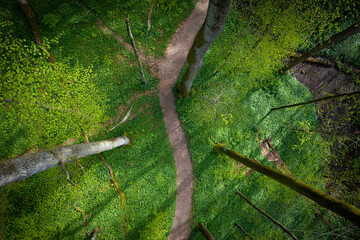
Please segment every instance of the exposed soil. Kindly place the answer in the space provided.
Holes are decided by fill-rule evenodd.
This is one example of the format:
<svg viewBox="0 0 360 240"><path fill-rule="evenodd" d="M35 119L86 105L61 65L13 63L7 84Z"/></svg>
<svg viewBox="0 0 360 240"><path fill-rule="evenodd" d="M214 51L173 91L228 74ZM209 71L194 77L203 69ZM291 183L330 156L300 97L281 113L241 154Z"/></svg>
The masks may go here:
<svg viewBox="0 0 360 240"><path fill-rule="evenodd" d="M186 60L187 54L191 47L194 39L197 33L205 19L208 2L207 0L201 0L196 5L195 9L186 21L182 22L176 32L172 37L166 51L166 57L158 61L155 67L158 73L160 79L159 88L160 92L159 96L164 120L173 151L177 172L177 185L176 208L174 222L168 239L173 240L188 239L191 232L190 219L191 221L193 186L193 171L191 159L185 134L180 122L176 107L176 103L173 88L178 79L181 70Z"/></svg>
<svg viewBox="0 0 360 240"><path fill-rule="evenodd" d="M317 112L319 124L319 130L325 133L320 133L325 141L331 142L330 152L324 165L326 182L325 187L327 192L332 195L338 197L348 200L356 204L360 203L360 199L358 199L358 193L360 190L360 177L350 175L358 173L354 169L354 165L353 160L357 158L360 154L360 142L359 138L360 132L360 95L353 95L352 97L346 98L340 98L316 103ZM314 99L324 97L329 94L338 94L356 91L360 91L360 86L355 84L355 78L360 76L360 70L349 65L332 62L332 67L327 67L317 64L304 62L294 67L292 74L300 82L308 88L312 94ZM352 73L344 73L345 68L352 70ZM331 60L327 59L326 60L331 62Z"/></svg>

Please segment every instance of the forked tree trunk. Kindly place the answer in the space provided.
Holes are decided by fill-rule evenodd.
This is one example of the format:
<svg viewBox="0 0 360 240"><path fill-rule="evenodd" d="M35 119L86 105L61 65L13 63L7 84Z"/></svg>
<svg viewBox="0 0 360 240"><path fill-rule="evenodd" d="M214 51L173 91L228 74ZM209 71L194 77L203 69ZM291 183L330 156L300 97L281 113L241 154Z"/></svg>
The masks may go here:
<svg viewBox="0 0 360 240"><path fill-rule="evenodd" d="M187 56L187 62L189 65L183 78L181 82L177 87L180 97L188 96L193 82L199 71L202 65L203 57L211 45L220 33L225 23L226 18L231 4L231 0L210 0L207 12L206 18L201 28L197 34L195 38L192 46Z"/></svg>
<svg viewBox="0 0 360 240"><path fill-rule="evenodd" d="M130 142L129 138L125 136L113 138L95 142L84 143L55 148L48 151L39 152L19 157L18 158L5 160L0 162L0 187L12 182L21 180L43 171L60 165L64 163L76 160L83 157L103 152L120 146L129 144Z"/></svg>
<svg viewBox="0 0 360 240"><path fill-rule="evenodd" d="M341 216L348 220L360 228L360 210L354 206L344 201L331 196L315 188L301 182L295 178L287 175L277 170L275 170L260 163L246 157L240 154L233 150L226 148L224 144L213 144L215 151L219 154L224 154L235 160L276 181L292 189L298 193L314 201L323 207L328 209Z"/></svg>
<svg viewBox="0 0 360 240"><path fill-rule="evenodd" d="M288 70L292 68L296 65L304 61L308 58L312 56L322 50L331 46L332 45L344 40L353 35L356 33L360 32L360 22L358 22L341 32L336 34L329 39L323 43L318 44L312 49L299 57L298 57L294 59L283 68L280 71L281 74L283 74Z"/></svg>

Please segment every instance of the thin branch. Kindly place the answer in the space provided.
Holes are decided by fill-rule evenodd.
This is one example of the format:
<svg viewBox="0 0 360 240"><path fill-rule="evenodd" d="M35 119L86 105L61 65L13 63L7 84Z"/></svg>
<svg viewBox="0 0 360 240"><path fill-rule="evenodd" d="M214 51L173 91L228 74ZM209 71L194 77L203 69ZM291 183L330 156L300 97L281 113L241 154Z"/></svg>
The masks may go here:
<svg viewBox="0 0 360 240"><path fill-rule="evenodd" d="M104 133L107 133L113 130L117 127L124 123L128 118L130 115L131 111L133 107L130 108L130 109L119 123L117 124L108 131Z"/></svg>
<svg viewBox="0 0 360 240"><path fill-rule="evenodd" d="M150 8L148 16L148 27L146 35L147 35L151 28L151 17L153 9L155 5L156 0L152 0L151 8Z"/></svg>
<svg viewBox="0 0 360 240"><path fill-rule="evenodd" d="M123 192L120 189L116 180L114 176L113 171L109 164L107 163L105 159L101 153L97 154L97 155L102 161L106 167L109 171L109 173L111 180L116 188L121 197L121 209L123 210L124 208L125 196Z"/></svg>
<svg viewBox="0 0 360 240"><path fill-rule="evenodd" d="M65 172L67 177L66 180L69 182L75 187L76 185L70 178L69 174L64 165L63 162L60 161L59 164L64 172Z"/></svg>
<svg viewBox="0 0 360 240"><path fill-rule="evenodd" d="M240 229L247 237L249 237L250 240L254 240L245 230L245 229L240 226L236 221L234 224L234 225Z"/></svg>
<svg viewBox="0 0 360 240"><path fill-rule="evenodd" d="M248 204L261 213L270 220L276 225L278 226L286 233L292 238L295 240L297 240L297 238L287 229L279 222L266 213L264 211L257 207L239 191L237 189L236 194L240 196L244 199L244 200L248 202Z"/></svg>
<svg viewBox="0 0 360 240"><path fill-rule="evenodd" d="M339 94L331 96L329 96L313 100L305 102L289 105L273 108L271 108L271 111L273 111L286 108L290 108L292 107L304 105L317 102L324 101L330 99L342 97L348 97L356 94L360 94L360 91L354 91L354 92Z"/></svg>
<svg viewBox="0 0 360 240"><path fill-rule="evenodd" d="M125 20L127 27L128 34L130 38L132 46L134 50L135 56L137 60L140 70L142 78L143 85L144 84L146 84L146 80L145 78L143 69L140 61L139 56L135 43L133 36L131 32L129 19L127 17Z"/></svg>

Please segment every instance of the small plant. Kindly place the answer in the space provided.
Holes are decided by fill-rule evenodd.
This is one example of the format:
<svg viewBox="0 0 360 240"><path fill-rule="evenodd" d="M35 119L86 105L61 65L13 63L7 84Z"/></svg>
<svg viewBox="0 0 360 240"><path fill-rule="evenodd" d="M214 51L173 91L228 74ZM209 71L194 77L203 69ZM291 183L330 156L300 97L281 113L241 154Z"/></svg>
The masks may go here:
<svg viewBox="0 0 360 240"><path fill-rule="evenodd" d="M148 240L149 239L156 240L160 240L167 239L167 235L169 224L167 220L166 215L164 212L160 211L159 213L155 211L152 218L151 219L140 233L140 239Z"/></svg>
<svg viewBox="0 0 360 240"><path fill-rule="evenodd" d="M61 16L49 13L50 14L45 14L42 20L42 23L46 25L50 28L55 28L58 23L61 19Z"/></svg>

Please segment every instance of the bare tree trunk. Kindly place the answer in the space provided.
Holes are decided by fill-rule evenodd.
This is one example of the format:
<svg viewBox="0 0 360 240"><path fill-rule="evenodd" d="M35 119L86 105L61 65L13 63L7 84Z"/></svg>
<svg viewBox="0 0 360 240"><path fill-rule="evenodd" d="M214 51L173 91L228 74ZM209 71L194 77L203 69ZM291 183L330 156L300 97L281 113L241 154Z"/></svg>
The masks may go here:
<svg viewBox="0 0 360 240"><path fill-rule="evenodd" d="M110 139L94 142L78 144L55 148L48 151L39 152L19 157L18 158L5 160L0 162L0 187L12 182L21 180L43 171L60 165L67 162L73 161L76 159L110 150L120 146L129 144L130 142L129 138L125 136L113 138Z"/></svg>
<svg viewBox="0 0 360 240"><path fill-rule="evenodd" d="M301 56L292 60L289 64L280 70L280 73L283 74L288 70L292 68L296 65L300 63L322 50L331 46L332 45L344 40L356 33L360 31L360 22L357 22L348 28L336 34L329 39L323 43L321 43L317 44L314 48L309 51Z"/></svg>
<svg viewBox="0 0 360 240"><path fill-rule="evenodd" d="M285 233L289 234L289 236L295 240L297 240L297 238L287 229L279 222L273 218L265 212L256 206L248 199L239 191L237 189L236 194L240 196L245 200L249 203L248 204L258 211L266 217L276 225L280 227Z"/></svg>
<svg viewBox="0 0 360 240"><path fill-rule="evenodd" d="M297 180L296 178L287 175L277 170L275 170L260 163L246 157L240 154L233 150L226 148L224 144L213 144L215 151L219 154L224 154L237 161L274 180L292 189L298 193L308 198L313 200L321 206L328 209L341 216L348 220L360 228L360 210L354 206L344 201L331 196Z"/></svg>
<svg viewBox="0 0 360 240"><path fill-rule="evenodd" d="M42 46L42 42L39 28L34 13L28 4L26 0L18 0L18 4L19 3L26 18L30 26L33 35L37 44L37 45ZM52 53L48 51L45 52L50 55L48 56L47 60L50 62L54 63L55 61L55 59ZM44 51L44 49L41 50Z"/></svg>
<svg viewBox="0 0 360 240"><path fill-rule="evenodd" d="M225 23L226 18L231 4L231 0L210 0L207 12L206 18L201 28L197 34L195 38L192 46L187 56L187 62L189 65L185 74L181 82L177 87L180 97L188 96L193 82L199 71L202 65L203 57L211 45L220 33Z"/></svg>
<svg viewBox="0 0 360 240"><path fill-rule="evenodd" d="M197 223L196 228L198 231L202 233L205 238L205 239L210 240L215 240L215 239L212 235L206 228L202 223Z"/></svg>
<svg viewBox="0 0 360 240"><path fill-rule="evenodd" d="M146 79L144 75L144 73L139 56L135 43L133 36L131 32L129 19L127 17L125 20L127 27L128 34L130 38L132 46L134 50L135 56L137 60L140 70L142 78L143 85L144 84L146 84Z"/></svg>
<svg viewBox="0 0 360 240"><path fill-rule="evenodd" d="M271 111L273 111L286 108L290 108L292 107L304 105L317 102L324 101L330 99L342 97L346 97L351 96L356 94L360 94L360 91L354 91L354 92L339 94L331 96L329 96L313 100L305 102L289 105L279 107L275 108L271 108Z"/></svg>

